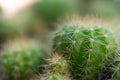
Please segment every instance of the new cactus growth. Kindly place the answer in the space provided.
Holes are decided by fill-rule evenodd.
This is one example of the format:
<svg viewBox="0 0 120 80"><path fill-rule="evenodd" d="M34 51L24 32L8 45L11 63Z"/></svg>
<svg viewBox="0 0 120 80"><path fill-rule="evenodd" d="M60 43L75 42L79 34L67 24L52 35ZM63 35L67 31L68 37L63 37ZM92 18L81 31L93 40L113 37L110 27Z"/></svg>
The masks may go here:
<svg viewBox="0 0 120 80"><path fill-rule="evenodd" d="M11 43L11 41L6 44L4 48L4 50L2 56L1 56L3 60L2 61L3 66L5 69L6 73L8 76L10 80L18 80L18 79L22 80L26 80L25 78L29 76L35 71L39 71L41 70L41 66L44 62L43 57L44 57L46 53L42 47L33 40L23 39L15 39L17 40L13 40Z"/></svg>
<svg viewBox="0 0 120 80"><path fill-rule="evenodd" d="M51 57L47 59L48 65L46 67L45 73L40 75L40 77L39 75L37 79L32 79L35 80L71 80L68 75L69 70L69 66L68 63L65 58L62 57L64 56L62 56L57 53L55 54Z"/></svg>
<svg viewBox="0 0 120 80"><path fill-rule="evenodd" d="M75 25L66 25L61 29L60 29L55 33L55 37L53 39L53 48L55 52L63 53L63 55L70 59L71 71L74 77L74 79L81 80L97 80L101 72L101 70L105 68L106 63L108 63L113 57L115 53L116 45L115 39L113 34L107 30L101 27L87 27Z"/></svg>
<svg viewBox="0 0 120 80"><path fill-rule="evenodd" d="M48 67L50 72L58 72L64 74L68 72L69 70L69 66L67 60L61 55L57 53L53 54L50 58L46 59L47 61L46 62L48 63Z"/></svg>

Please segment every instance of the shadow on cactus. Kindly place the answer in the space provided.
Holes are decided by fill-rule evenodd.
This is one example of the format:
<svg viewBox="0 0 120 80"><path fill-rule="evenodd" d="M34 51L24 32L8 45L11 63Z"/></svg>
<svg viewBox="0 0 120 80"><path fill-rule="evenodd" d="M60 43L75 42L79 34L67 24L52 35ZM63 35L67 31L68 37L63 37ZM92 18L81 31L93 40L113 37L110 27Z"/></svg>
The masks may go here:
<svg viewBox="0 0 120 80"><path fill-rule="evenodd" d="M33 40L23 39L18 39L11 41L7 41L9 42L5 45L2 56L1 55L2 60L2 64L4 68L9 79L10 80L29 80L25 78L28 77L28 78L33 74L31 73L37 72L42 70L42 69L41 65L45 63L44 59L42 58L45 57L46 53L42 47L41 46L40 47L38 43Z"/></svg>
<svg viewBox="0 0 120 80"><path fill-rule="evenodd" d="M97 80L99 77L102 71L105 67L107 63L109 63L114 56L116 52L116 48L117 46L116 44L114 35L109 31L108 30L101 27L87 27L75 25L65 25L65 26L57 31L56 30L55 37L53 39L53 50L56 52L63 53L63 55L70 59L71 71L72 75L73 75L75 80Z"/></svg>

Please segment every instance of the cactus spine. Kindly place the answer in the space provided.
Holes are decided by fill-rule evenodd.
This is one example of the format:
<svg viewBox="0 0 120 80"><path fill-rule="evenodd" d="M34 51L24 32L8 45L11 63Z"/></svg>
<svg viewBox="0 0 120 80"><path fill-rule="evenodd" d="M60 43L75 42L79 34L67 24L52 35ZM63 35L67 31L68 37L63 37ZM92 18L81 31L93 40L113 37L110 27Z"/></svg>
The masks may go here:
<svg viewBox="0 0 120 80"><path fill-rule="evenodd" d="M47 59L48 64L45 69L46 69L44 74L41 74L40 77L39 75L37 79L32 79L35 80L71 80L68 75L69 73L68 72L69 70L68 63L65 58L62 57L64 56L62 56L57 53L53 55L51 55L53 56Z"/></svg>
<svg viewBox="0 0 120 80"><path fill-rule="evenodd" d="M2 64L5 69L6 73L10 80L18 80L18 79L22 80L26 80L25 78L29 76L35 71L39 71L41 66L41 64L45 63L44 62L43 58L46 53L42 47L41 47L35 42L31 40L31 41L27 39L15 39L17 40L13 40L11 43L11 41L9 42L5 45L3 53L1 57L3 60L2 59Z"/></svg>
<svg viewBox="0 0 120 80"><path fill-rule="evenodd" d="M61 29L59 30L55 33L55 37L53 39L53 48L55 52L64 53L64 54L71 62L70 61L71 67L71 71L74 76L74 79L81 80L97 80L100 74L102 69L104 69L105 65L112 59L115 53L116 45L115 39L113 34L111 33L107 30L103 28L95 27L87 27L75 25L66 25Z"/></svg>

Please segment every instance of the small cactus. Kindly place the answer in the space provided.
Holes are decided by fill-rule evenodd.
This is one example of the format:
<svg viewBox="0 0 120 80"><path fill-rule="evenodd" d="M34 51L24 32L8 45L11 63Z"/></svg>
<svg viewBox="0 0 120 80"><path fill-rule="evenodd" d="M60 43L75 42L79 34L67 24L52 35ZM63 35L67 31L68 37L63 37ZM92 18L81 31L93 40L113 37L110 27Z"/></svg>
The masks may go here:
<svg viewBox="0 0 120 80"><path fill-rule="evenodd" d="M5 69L6 73L10 80L16 80L20 79L21 80L26 80L25 78L30 76L34 71L37 71L41 70L41 66L44 62L43 57L44 57L46 53L38 44L37 45L35 41L31 41L26 39L15 39L17 40L13 40L11 43L11 41L6 44L4 48L3 52L1 56L2 60L2 64Z"/></svg>
<svg viewBox="0 0 120 80"><path fill-rule="evenodd" d="M40 77L39 75L37 79L32 79L35 80L71 80L68 75L69 70L69 66L67 61L64 59L66 58L64 58L60 55L57 53L55 54L51 57L48 59L47 58L48 65L46 67L45 73L40 75Z"/></svg>
<svg viewBox="0 0 120 80"><path fill-rule="evenodd" d="M107 30L103 28L97 27L87 27L75 25L66 25L61 29L59 30L55 33L55 37L53 39L53 48L55 52L64 53L63 55L67 57L71 62L70 61L71 67L71 71L74 77L74 79L81 80L97 80L100 74L102 69L104 69L106 64L112 59L115 53L116 45L115 39L113 34Z"/></svg>
<svg viewBox="0 0 120 80"><path fill-rule="evenodd" d="M48 67L50 72L58 72L64 74L69 71L69 66L67 60L61 55L57 53L53 54L50 58L46 59L47 61L46 62L48 63Z"/></svg>

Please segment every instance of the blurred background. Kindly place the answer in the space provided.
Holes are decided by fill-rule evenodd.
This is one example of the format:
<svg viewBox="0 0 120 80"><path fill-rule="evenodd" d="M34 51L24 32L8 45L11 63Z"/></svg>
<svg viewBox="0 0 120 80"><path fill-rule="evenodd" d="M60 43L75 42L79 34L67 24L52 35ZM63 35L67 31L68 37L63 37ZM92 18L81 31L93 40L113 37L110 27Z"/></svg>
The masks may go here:
<svg viewBox="0 0 120 80"><path fill-rule="evenodd" d="M0 51L2 52L4 44L9 40L17 38L23 38L34 39L44 46L48 53L49 51L50 53L50 41L51 37L50 36L59 25L60 28L60 24L63 24L68 22L71 23L75 23L77 20L77 23L82 22L85 24L91 23L92 24L105 25L105 27L110 28L116 34L118 42L119 42L120 28L120 22L119 24L120 18L120 0L0 0ZM4 72L3 74L1 67L0 70L0 75L1 77L4 76Z"/></svg>

